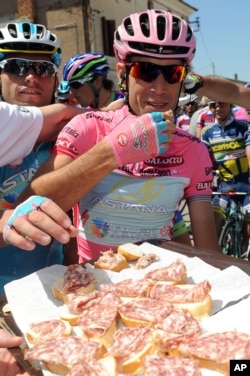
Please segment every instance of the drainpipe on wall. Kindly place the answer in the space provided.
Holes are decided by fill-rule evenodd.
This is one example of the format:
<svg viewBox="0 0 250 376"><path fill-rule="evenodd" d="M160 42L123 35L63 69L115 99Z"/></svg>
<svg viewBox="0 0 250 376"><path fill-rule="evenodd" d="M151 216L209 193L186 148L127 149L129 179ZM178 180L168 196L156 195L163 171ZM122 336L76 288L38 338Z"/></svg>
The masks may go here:
<svg viewBox="0 0 250 376"><path fill-rule="evenodd" d="M90 31L91 27L91 17L90 0L82 0L82 7L83 25L84 32L85 46L85 51L90 52L91 50L91 39L90 35L91 35Z"/></svg>

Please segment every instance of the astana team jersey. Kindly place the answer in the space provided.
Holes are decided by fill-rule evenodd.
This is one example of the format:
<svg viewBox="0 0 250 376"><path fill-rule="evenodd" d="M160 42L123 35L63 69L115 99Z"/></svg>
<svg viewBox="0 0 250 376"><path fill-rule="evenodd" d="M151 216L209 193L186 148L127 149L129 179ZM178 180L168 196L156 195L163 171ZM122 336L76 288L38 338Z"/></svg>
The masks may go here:
<svg viewBox="0 0 250 376"><path fill-rule="evenodd" d="M0 249L0 293L4 292L3 287L6 283L34 272L41 268L54 264L61 264L63 259L62 245L55 241L53 241L47 246L36 245L34 251L26 251L12 245L8 245ZM41 144L37 150L32 152L24 158L21 164L11 164L0 168L0 213L7 209L11 209L20 194L28 184L41 164L48 158L51 144Z"/></svg>
<svg viewBox="0 0 250 376"><path fill-rule="evenodd" d="M210 158L205 146L194 136L180 129L176 129L173 140L164 154L145 161L120 167L107 176L80 200L78 215L75 222L79 229L78 245L80 261L96 257L103 251L110 249L117 249L117 245L126 242L136 242L151 239L171 239L174 216L180 201L183 196L190 200L211 201L212 169ZM97 143L117 125L124 119L134 121L136 117L128 112L127 106L114 112L89 112L75 117L65 126L59 136L53 152L66 155L75 158L84 153Z"/></svg>
<svg viewBox="0 0 250 376"><path fill-rule="evenodd" d="M244 122L238 121L232 116L227 122L225 126L223 127L216 123L210 126L204 127L201 138L206 145L209 151L213 156L220 173L220 180L229 183L237 183L239 182L249 184L249 168L248 159L246 155L246 147L250 145L250 130L248 125Z"/></svg>

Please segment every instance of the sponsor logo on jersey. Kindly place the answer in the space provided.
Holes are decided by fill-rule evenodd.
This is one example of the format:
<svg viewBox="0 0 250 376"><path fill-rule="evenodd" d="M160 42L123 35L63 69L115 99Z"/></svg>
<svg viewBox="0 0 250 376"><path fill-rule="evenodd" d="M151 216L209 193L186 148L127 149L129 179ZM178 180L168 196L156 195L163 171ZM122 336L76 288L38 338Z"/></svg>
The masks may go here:
<svg viewBox="0 0 250 376"><path fill-rule="evenodd" d="M163 156L159 156L149 159L146 162L145 160L145 164L149 166L166 167L171 168L169 167L174 167L182 165L184 163L184 159L182 155L180 156L168 156L170 157Z"/></svg>
<svg viewBox="0 0 250 376"><path fill-rule="evenodd" d="M113 119L113 117L109 117L109 115L107 114L102 114L102 116L99 112L95 113L97 112L87 112L85 115L87 120L90 120L94 118L99 121L107 122L108 123L112 123Z"/></svg>
<svg viewBox="0 0 250 376"><path fill-rule="evenodd" d="M78 138L79 136L79 132L78 134L77 130L71 128L71 127L68 126L64 128L62 132L65 133L69 134L75 138Z"/></svg>
<svg viewBox="0 0 250 376"><path fill-rule="evenodd" d="M212 188L213 184L213 182L209 180L210 181L199 182L197 185L197 189L198 191L207 190L208 188Z"/></svg>
<svg viewBox="0 0 250 376"><path fill-rule="evenodd" d="M56 143L55 145L58 150L69 150L72 154L77 155L78 155L78 151L72 143L67 140L63 139L57 139Z"/></svg>

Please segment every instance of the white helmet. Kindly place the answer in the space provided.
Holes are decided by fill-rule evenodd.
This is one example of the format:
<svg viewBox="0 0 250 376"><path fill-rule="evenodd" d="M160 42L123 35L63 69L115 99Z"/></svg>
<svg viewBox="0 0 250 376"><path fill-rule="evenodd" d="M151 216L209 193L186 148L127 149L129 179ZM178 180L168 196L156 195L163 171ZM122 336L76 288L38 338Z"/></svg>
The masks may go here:
<svg viewBox="0 0 250 376"><path fill-rule="evenodd" d="M29 22L22 22L18 23L9 23L4 27L0 29L0 60L4 59L6 54L11 53L21 52L26 53L34 53L45 54L50 56L52 62L53 62L58 68L61 62L61 47L59 42L55 34L51 33L44 25L36 24Z"/></svg>
<svg viewBox="0 0 250 376"><path fill-rule="evenodd" d="M182 106L190 102L194 102L199 103L199 101L200 101L198 96L194 94L193 94L183 93L185 94L181 94L179 98L178 105L178 106Z"/></svg>

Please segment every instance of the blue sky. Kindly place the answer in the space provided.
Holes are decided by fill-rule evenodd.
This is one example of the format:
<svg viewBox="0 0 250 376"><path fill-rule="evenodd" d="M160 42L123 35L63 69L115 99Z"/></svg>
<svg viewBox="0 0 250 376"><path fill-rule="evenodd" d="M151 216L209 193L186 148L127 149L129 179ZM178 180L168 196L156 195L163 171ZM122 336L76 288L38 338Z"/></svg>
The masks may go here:
<svg viewBox="0 0 250 376"><path fill-rule="evenodd" d="M195 32L197 40L197 51L193 63L194 71L203 75L213 74L233 79L237 73L239 80L250 82L250 0L239 0L235 1L225 0L186 0L188 4L199 10L189 17L189 21L195 21L196 17L199 17L200 27L200 31ZM192 28L196 28L195 24L192 24Z"/></svg>

